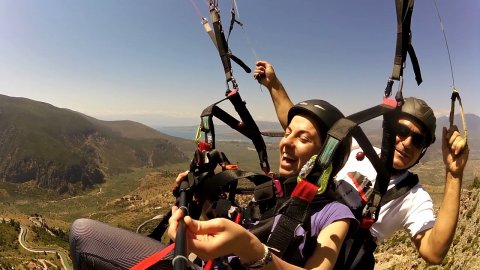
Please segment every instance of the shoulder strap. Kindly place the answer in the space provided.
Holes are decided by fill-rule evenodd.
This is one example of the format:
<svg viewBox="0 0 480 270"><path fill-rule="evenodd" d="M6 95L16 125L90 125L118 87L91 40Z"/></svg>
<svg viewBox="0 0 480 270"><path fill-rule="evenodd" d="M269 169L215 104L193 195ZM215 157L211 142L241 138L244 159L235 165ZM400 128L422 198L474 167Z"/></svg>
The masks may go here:
<svg viewBox="0 0 480 270"><path fill-rule="evenodd" d="M411 190L415 185L419 183L419 180L418 175L408 172L408 174L406 178L401 181L393 187L386 192L382 198L381 202L381 206L382 206L387 203L402 196Z"/></svg>
<svg viewBox="0 0 480 270"><path fill-rule="evenodd" d="M255 222L255 225L249 228L249 231L255 235L264 243L266 243L273 227L275 215L279 213L279 209L283 209L284 203L288 201L297 183L296 177L292 177L285 179L275 179L270 183L261 184L256 186L254 192L254 201L250 202L248 206L244 210L243 216L245 220Z"/></svg>
<svg viewBox="0 0 480 270"><path fill-rule="evenodd" d="M234 170L225 170L211 176L202 184L201 192L205 194L214 194L218 193L218 189L222 188L231 183L235 183L240 179L247 179L257 186L266 183L266 185L271 185L272 178L266 175L252 172L236 169Z"/></svg>
<svg viewBox="0 0 480 270"><path fill-rule="evenodd" d="M218 1L210 1L210 15L212 22L215 39L214 43L216 46L224 68L226 83L227 84L226 99L229 99L240 117L242 122L239 122L237 126L245 126L245 132L240 132L252 140L258 154L260 162L260 166L266 175L270 172L270 168L265 143L258 127L247 108L246 107L246 103L241 98L238 92L238 85L233 75L230 59L234 59L238 63L243 63L238 58L233 56L231 53L226 40L220 19L220 13L218 7ZM245 69L246 65L239 64ZM247 67L247 73L251 70ZM230 85L234 88L230 91ZM249 135L245 134L247 130Z"/></svg>
<svg viewBox="0 0 480 270"><path fill-rule="evenodd" d="M411 19L413 11L414 0L396 0L397 22L397 35L396 48L393 68L392 72L391 79L395 80L399 80L402 75L403 77L403 65L406 59L407 51L410 57L418 86L422 81L419 64L411 42L412 37L411 32Z"/></svg>
<svg viewBox="0 0 480 270"><path fill-rule="evenodd" d="M297 265L304 265L301 256L298 256L298 248L300 245L298 237L295 237L295 231L300 226L302 226L308 234L310 230L311 205L315 205L321 208L333 200L325 195L316 196L319 187L307 181L300 181L296 186L290 198L282 207L279 211L280 215L275 226L272 231L268 239L267 244L270 247L274 248L274 253L279 257L290 263Z"/></svg>
<svg viewBox="0 0 480 270"><path fill-rule="evenodd" d="M351 226L349 233L343 244L334 269L339 270L347 269L351 270L358 269L374 269L375 261L373 257L373 254L376 248L376 244L370 232L369 228L363 228L359 226ZM419 181L418 176L415 174L409 172L407 177L386 192L382 198L380 205L382 206L390 201L398 198L410 191Z"/></svg>

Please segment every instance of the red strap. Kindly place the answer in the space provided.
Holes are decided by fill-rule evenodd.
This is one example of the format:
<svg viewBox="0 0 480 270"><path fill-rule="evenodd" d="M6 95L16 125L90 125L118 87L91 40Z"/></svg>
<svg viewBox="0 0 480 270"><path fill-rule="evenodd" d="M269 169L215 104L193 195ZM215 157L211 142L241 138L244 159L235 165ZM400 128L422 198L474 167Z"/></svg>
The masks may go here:
<svg viewBox="0 0 480 270"><path fill-rule="evenodd" d="M351 172L350 172L347 174L354 184L361 198L362 204L366 204L367 203L367 199L366 195L363 190L360 184L356 178L355 178L353 173Z"/></svg>
<svg viewBox="0 0 480 270"><path fill-rule="evenodd" d="M383 104L387 105L391 107L396 108L397 104L397 101L394 99L384 97L383 100Z"/></svg>
<svg viewBox="0 0 480 270"><path fill-rule="evenodd" d="M168 246L160 251L146 258L130 268L130 270L143 270L147 269L155 264L161 260L170 252L174 249L175 245L174 243L173 243Z"/></svg>
<svg viewBox="0 0 480 270"><path fill-rule="evenodd" d="M370 218L363 217L360 222L360 226L361 228L368 229L372 226L375 221L374 219Z"/></svg>
<svg viewBox="0 0 480 270"><path fill-rule="evenodd" d="M208 260L203 269L206 270L211 270L213 268L213 264L214 260L213 259L209 259L211 260Z"/></svg>
<svg viewBox="0 0 480 270"><path fill-rule="evenodd" d="M233 96L234 95L238 93L238 89L234 89L230 91L227 95L227 97Z"/></svg>
<svg viewBox="0 0 480 270"><path fill-rule="evenodd" d="M283 197L284 195L284 194L281 182L277 179L274 179L273 182L275 189L275 193L277 197Z"/></svg>
<svg viewBox="0 0 480 270"><path fill-rule="evenodd" d="M210 151L212 147L211 146L210 144L204 141L200 141L197 146L197 148L200 152L205 151Z"/></svg>
<svg viewBox="0 0 480 270"><path fill-rule="evenodd" d="M235 218L235 223L240 224L242 220L242 216L240 212L238 212Z"/></svg>
<svg viewBox="0 0 480 270"><path fill-rule="evenodd" d="M312 202L313 198L317 194L318 190L318 186L315 185L303 179L296 185L296 186L293 192L292 193L291 197L296 197L304 200L308 202Z"/></svg>

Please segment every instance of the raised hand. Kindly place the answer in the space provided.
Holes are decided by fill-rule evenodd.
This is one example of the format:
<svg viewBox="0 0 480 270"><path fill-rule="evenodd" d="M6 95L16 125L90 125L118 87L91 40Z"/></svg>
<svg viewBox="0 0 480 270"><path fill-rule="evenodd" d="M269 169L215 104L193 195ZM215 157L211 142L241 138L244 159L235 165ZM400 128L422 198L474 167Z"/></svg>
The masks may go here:
<svg viewBox="0 0 480 270"><path fill-rule="evenodd" d="M459 132L457 126L454 126L450 129L448 131L446 127L443 128L442 145L443 158L444 162L447 172L450 172L454 176L461 176L468 159L469 152L469 148L465 137L462 136Z"/></svg>
<svg viewBox="0 0 480 270"><path fill-rule="evenodd" d="M272 65L269 62L265 61L257 61L256 64L254 74L254 78L259 81L259 82L270 90L274 86L279 84L279 81L276 75Z"/></svg>

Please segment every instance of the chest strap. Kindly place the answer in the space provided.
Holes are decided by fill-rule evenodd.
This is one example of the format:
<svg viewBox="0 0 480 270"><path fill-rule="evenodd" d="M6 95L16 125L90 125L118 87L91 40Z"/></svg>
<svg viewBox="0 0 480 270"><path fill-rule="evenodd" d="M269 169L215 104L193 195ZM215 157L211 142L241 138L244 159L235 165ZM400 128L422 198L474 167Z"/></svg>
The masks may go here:
<svg viewBox="0 0 480 270"><path fill-rule="evenodd" d="M404 195L408 192L416 185L420 182L419 181L418 175L408 172L408 173L407 177L398 183L393 187L386 192L382 198L380 205L382 206L389 202L398 198Z"/></svg>

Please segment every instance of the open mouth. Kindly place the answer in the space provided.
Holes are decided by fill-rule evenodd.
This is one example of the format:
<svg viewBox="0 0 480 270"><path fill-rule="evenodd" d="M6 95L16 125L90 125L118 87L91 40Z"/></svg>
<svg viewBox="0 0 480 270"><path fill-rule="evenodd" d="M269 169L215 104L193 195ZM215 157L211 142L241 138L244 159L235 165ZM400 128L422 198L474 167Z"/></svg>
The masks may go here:
<svg viewBox="0 0 480 270"><path fill-rule="evenodd" d="M285 153L283 153L282 156L282 162L283 160L290 163L293 162L297 161L297 158L295 156Z"/></svg>
<svg viewBox="0 0 480 270"><path fill-rule="evenodd" d="M284 170L293 170L297 167L296 166L298 160L294 155L286 154L288 153L283 153L282 156L280 163L280 167Z"/></svg>

